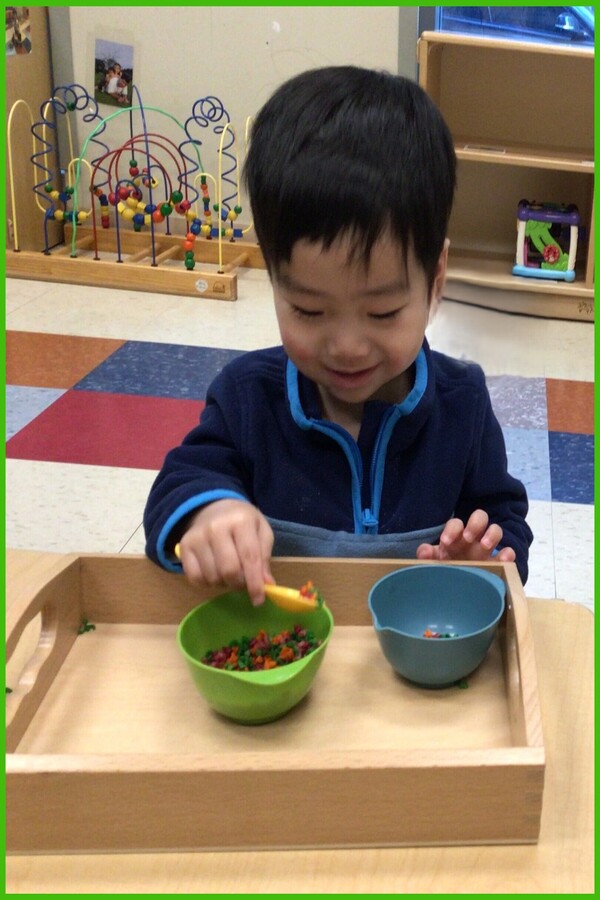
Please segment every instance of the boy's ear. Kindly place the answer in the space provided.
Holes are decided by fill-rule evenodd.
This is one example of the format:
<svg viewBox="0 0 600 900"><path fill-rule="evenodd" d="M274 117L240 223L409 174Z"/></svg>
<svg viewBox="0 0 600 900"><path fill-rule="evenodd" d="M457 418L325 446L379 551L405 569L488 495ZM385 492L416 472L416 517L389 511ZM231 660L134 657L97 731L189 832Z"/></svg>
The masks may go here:
<svg viewBox="0 0 600 900"><path fill-rule="evenodd" d="M430 306L436 305L442 297L444 287L446 278L448 258L448 254L450 243L449 239L446 238L438 261L431 292L430 301Z"/></svg>

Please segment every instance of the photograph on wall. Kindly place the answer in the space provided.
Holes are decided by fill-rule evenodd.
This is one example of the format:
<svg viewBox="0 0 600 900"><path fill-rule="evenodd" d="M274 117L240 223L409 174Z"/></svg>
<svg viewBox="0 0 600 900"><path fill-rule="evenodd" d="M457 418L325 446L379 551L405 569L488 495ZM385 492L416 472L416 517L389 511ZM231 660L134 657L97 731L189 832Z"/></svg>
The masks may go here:
<svg viewBox="0 0 600 900"><path fill-rule="evenodd" d="M96 39L95 46L95 98L97 102L119 107L127 107L131 105L133 78L133 46L100 39Z"/></svg>
<svg viewBox="0 0 600 900"><path fill-rule="evenodd" d="M6 6L5 9L5 30L6 56L22 55L30 53L32 48L31 40L29 14L29 7Z"/></svg>

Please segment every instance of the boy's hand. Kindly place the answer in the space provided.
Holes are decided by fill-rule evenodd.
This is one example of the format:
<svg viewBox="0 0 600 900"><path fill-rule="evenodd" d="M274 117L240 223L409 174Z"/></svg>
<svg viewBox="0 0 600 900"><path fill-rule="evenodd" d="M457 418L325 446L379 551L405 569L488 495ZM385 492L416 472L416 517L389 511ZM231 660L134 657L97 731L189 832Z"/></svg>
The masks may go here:
<svg viewBox="0 0 600 900"><path fill-rule="evenodd" d="M446 523L438 545L422 544L417 549L416 558L422 560L452 560L485 561L491 558L493 552L502 538L503 533L501 527L495 524L489 525L489 518L485 511L478 509L472 513L465 526L459 518L453 518ZM494 558L501 562L514 562L516 558L515 552L510 546L501 549Z"/></svg>
<svg viewBox="0 0 600 900"><path fill-rule="evenodd" d="M272 529L258 509L249 503L231 499L226 499L213 502L200 510L191 520L188 528L180 540L180 552L182 565L187 578L194 583L205 585L225 584L234 589L247 589L253 605L259 605L265 601L263 584L275 582L270 570L270 558L274 540Z"/></svg>

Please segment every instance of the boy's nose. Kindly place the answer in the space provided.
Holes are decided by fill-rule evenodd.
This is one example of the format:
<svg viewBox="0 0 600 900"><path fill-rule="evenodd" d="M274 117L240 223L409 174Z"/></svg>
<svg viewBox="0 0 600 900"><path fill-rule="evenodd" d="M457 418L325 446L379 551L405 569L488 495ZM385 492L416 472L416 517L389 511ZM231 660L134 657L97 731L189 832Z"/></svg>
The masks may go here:
<svg viewBox="0 0 600 900"><path fill-rule="evenodd" d="M334 360L351 364L358 359L362 359L368 356L369 350L369 342L363 330L359 328L345 328L335 327L329 336L328 345L328 350L329 354Z"/></svg>

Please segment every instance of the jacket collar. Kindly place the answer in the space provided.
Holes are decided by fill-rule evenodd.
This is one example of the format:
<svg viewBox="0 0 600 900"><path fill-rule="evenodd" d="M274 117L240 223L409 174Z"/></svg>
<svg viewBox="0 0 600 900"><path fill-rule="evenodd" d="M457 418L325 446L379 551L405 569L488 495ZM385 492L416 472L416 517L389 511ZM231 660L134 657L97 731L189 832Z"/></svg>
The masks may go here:
<svg viewBox="0 0 600 900"><path fill-rule="evenodd" d="M378 400L369 400L365 405L365 418L375 418L379 420L384 413L392 409L396 412L394 418L402 418L416 414L416 418L420 420L427 414L432 405L435 386L431 370L431 351L425 337L423 343L415 362L415 376L413 386L408 394L401 403L393 404ZM317 385L297 370L292 360L287 359L286 382L288 400L292 416L297 425L304 429L308 429L318 422L322 422L320 398Z"/></svg>

